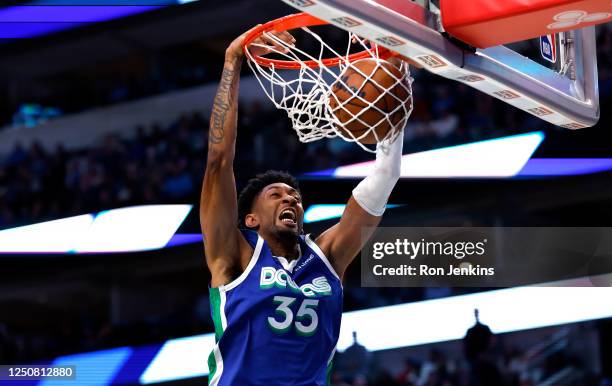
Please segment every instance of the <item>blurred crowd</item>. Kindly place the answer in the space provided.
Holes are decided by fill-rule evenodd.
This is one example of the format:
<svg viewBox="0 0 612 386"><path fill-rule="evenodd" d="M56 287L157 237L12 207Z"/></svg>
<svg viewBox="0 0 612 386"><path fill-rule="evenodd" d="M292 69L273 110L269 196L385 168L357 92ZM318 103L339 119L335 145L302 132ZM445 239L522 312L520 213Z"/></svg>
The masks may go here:
<svg viewBox="0 0 612 386"><path fill-rule="evenodd" d="M464 356L450 357L445 351L438 349L431 349L428 358L421 360L410 357L405 359L403 368L397 373L384 368L374 353L367 353L362 357L371 359L366 361L367 367L360 372L352 373L346 368L347 355L353 356L353 352L347 352L337 355L337 368L332 374L331 386L494 386L532 386L539 383L534 380L549 376L559 370L558 366L547 369L543 367L537 367L528 370L528 360L524 357L524 353L517 349L508 350L498 356L493 369L499 376L494 380L488 379L483 381L480 369L475 369ZM349 350L355 350L354 345ZM566 357L566 363L571 360ZM350 363L356 363L353 358Z"/></svg>
<svg viewBox="0 0 612 386"><path fill-rule="evenodd" d="M96 314L100 309L105 310L102 306L93 307L84 303L77 316L60 314L51 308L39 316L45 321L44 325L35 320L24 321L17 325L9 322L5 323L0 322L0 363L4 364L51 360L60 356L126 346L142 346L162 343L170 337L190 336L215 331L210 315L209 300L207 294L199 296L187 297L178 300L175 309L170 313L154 315L142 315L141 320L122 323L113 323L106 317ZM15 306L11 311L17 315L28 315ZM39 304L37 308L46 309L44 305ZM30 316L36 318L35 312Z"/></svg>
<svg viewBox="0 0 612 386"><path fill-rule="evenodd" d="M357 333L353 333L354 343L343 352L335 356L331 382L331 386L518 386L530 386L545 384L547 380L563 372L565 376L557 380L558 384L593 385L600 385L600 379L589 372L568 343L569 330L560 330L542 342L535 342L528 349L520 349L508 338L495 336L487 326L478 321L466 333L461 343L459 352L453 345L438 345L430 348L427 354L418 356L408 354L405 358L403 368L390 371L389 366L390 358L377 353L370 352L358 342ZM553 349L541 350L545 343L550 343ZM407 354L411 350L404 350Z"/></svg>
<svg viewBox="0 0 612 386"><path fill-rule="evenodd" d="M96 147L68 151L60 142L54 149L47 149L37 142L27 144L17 143L9 154L0 155L0 228L8 227L128 205L157 203L196 202L205 165L208 118L195 112L178 117L174 123L164 126L156 124L146 127L138 127L132 137L111 133L100 139ZM421 72L414 87L415 107L406 130L405 141L405 152L418 151L524 131L534 126L531 116L518 113L497 101L466 86L450 83L441 78ZM307 144L300 143L290 127L288 118L264 101L240 105L239 134L236 156L235 169L239 185L255 173L269 169L284 169L296 174L332 168L340 165L370 159L371 155L340 139L323 140Z"/></svg>

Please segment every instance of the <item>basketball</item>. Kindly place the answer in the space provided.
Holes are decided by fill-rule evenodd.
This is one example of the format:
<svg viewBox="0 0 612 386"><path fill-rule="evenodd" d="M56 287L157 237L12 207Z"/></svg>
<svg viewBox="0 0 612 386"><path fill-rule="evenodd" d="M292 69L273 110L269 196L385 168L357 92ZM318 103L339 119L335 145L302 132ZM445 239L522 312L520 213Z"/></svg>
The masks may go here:
<svg viewBox="0 0 612 386"><path fill-rule="evenodd" d="M401 130L398 124L405 120L408 109L398 108L402 104L410 103L410 95L404 86L398 80L402 79L404 75L397 67L387 61L370 58L357 61L353 63L342 72L340 79L332 85L332 95L330 95L330 106L334 115L340 123L337 128L340 135L347 139L357 139L363 144L374 144L385 137L392 129ZM366 134L372 128L374 129Z"/></svg>

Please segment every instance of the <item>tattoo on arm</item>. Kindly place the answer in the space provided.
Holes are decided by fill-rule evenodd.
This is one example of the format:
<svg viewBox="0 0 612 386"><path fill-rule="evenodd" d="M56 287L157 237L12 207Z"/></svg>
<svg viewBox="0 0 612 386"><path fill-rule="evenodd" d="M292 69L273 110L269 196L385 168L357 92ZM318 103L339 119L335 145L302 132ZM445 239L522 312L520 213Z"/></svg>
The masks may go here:
<svg viewBox="0 0 612 386"><path fill-rule="evenodd" d="M233 96L235 88L235 84L234 80L236 73L235 69L224 68L216 96L215 95L211 116L211 121L209 133L209 142L213 144L218 144L222 142L225 136L224 129L227 114L231 106L231 99Z"/></svg>

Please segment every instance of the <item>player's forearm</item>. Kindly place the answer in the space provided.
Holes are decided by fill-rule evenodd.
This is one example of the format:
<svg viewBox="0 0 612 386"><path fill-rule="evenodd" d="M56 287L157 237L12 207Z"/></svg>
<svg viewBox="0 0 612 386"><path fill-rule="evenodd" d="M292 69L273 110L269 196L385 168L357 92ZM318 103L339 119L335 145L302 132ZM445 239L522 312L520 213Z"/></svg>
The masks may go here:
<svg viewBox="0 0 612 386"><path fill-rule="evenodd" d="M234 157L237 127L237 115L239 83L240 70L242 63L242 59L227 55L225 61L220 83L214 100L211 115L209 133L209 138L208 163L221 160L231 163Z"/></svg>
<svg viewBox="0 0 612 386"><path fill-rule="evenodd" d="M380 144L377 147L377 154L374 169L353 191L353 198L365 211L374 216L382 216L388 199L401 174L401 160L402 154L403 136L399 136L394 142L388 145L387 151L384 151Z"/></svg>

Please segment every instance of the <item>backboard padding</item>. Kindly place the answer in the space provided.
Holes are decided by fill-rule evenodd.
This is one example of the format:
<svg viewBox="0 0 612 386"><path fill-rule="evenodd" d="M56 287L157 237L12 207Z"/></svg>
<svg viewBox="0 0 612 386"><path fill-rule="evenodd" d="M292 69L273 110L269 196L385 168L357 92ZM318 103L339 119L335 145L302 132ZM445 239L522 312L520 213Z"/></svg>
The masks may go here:
<svg viewBox="0 0 612 386"><path fill-rule="evenodd" d="M573 49L575 59L576 79L572 80L503 46L469 51L452 42L441 33L435 15L414 2L407 2L409 11L399 12L390 8L397 1L383 0L282 0L298 9L325 20L338 27L354 33L393 50L421 64L428 71L466 84L553 124L567 128L576 129L594 125L599 118L595 37L594 27L574 31L575 35Z"/></svg>

